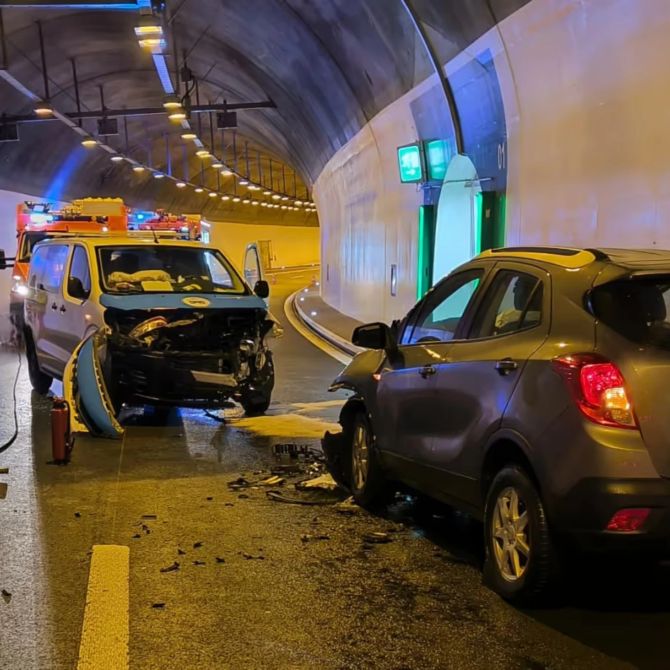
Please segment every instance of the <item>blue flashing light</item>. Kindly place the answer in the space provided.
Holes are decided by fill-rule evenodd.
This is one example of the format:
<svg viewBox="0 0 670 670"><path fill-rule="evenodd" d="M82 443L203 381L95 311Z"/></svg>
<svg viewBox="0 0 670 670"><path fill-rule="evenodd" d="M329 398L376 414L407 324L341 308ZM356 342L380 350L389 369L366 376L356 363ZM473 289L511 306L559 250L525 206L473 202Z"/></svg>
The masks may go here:
<svg viewBox="0 0 670 670"><path fill-rule="evenodd" d="M66 157L62 162L56 174L49 185L44 195L44 200L55 201L60 201L64 200L64 195L73 175L84 161L88 154L87 150L81 146L77 145Z"/></svg>

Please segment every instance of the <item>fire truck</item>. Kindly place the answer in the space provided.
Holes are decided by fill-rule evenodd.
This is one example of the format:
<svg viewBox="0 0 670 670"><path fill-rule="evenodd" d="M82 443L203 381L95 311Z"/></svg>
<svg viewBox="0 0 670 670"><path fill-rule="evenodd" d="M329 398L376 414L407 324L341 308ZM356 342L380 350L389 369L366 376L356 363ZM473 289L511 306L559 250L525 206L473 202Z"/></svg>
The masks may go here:
<svg viewBox="0 0 670 670"><path fill-rule="evenodd" d="M199 240L201 236L200 217L198 216L185 215L179 216L168 213L164 210L158 209L154 217L146 219L138 224L138 230L169 231L176 232L181 237L188 240Z"/></svg>
<svg viewBox="0 0 670 670"><path fill-rule="evenodd" d="M121 198L82 198L74 201L55 211L50 203L26 201L17 205L17 249L13 272L13 280L10 295L10 312L13 322L18 329L22 326L23 316L23 300L27 290L27 275L33 247L41 240L65 234L119 232L128 232L128 210Z"/></svg>

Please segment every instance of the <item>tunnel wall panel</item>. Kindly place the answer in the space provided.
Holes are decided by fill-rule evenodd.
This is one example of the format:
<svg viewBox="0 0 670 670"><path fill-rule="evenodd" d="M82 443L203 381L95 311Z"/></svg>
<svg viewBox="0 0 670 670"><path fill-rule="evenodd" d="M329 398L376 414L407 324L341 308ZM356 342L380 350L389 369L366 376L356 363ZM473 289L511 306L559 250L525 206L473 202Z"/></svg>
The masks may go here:
<svg viewBox="0 0 670 670"><path fill-rule="evenodd" d="M670 170L663 151L670 139L667 110L670 102L666 64L670 55L670 4L663 0L532 0L465 48L445 65L461 114L465 115L466 152L479 170L493 173L502 141L501 173L492 175L506 195L506 244L552 244L584 246L670 247L670 228L666 221L670 208ZM422 136L416 100L428 94L430 79L384 109L328 163L314 186L323 232L323 295L330 304L361 320L391 319L402 315L415 300L416 218L421 196L412 186L399 184L395 149ZM478 123L476 115L489 111L504 112L504 128ZM388 267L398 262L399 289L397 299L389 298ZM469 129L481 128L471 137Z"/></svg>

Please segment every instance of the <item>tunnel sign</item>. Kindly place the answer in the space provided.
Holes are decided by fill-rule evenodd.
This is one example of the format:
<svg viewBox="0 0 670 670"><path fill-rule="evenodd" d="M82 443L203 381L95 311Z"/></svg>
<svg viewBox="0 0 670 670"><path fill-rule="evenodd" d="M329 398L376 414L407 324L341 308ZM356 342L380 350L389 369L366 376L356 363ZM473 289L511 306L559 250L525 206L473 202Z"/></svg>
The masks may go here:
<svg viewBox="0 0 670 670"><path fill-rule="evenodd" d="M428 176L431 181L436 181L443 182L446 175L449 158L449 148L445 140L433 140L425 143L425 151L428 167Z"/></svg>
<svg viewBox="0 0 670 670"><path fill-rule="evenodd" d="M421 146L419 143L409 145L401 146L397 150L400 179L402 183L410 183L421 182L425 180L424 164Z"/></svg>

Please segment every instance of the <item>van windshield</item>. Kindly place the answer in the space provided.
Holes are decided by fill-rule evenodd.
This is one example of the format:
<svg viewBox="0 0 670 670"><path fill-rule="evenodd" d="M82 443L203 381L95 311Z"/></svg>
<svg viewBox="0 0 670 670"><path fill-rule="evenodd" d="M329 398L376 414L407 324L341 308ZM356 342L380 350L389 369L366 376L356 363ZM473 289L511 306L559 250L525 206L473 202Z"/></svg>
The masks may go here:
<svg viewBox="0 0 670 670"><path fill-rule="evenodd" d="M622 336L638 344L657 347L670 350L670 275L656 275L649 277L618 280L595 288L590 296L594 315L606 325Z"/></svg>
<svg viewBox="0 0 670 670"><path fill-rule="evenodd" d="M18 257L18 262L29 262L31 258L33 247L39 242L49 238L49 234L44 232L24 232L21 241Z"/></svg>
<svg viewBox="0 0 670 670"><path fill-rule="evenodd" d="M221 253L215 250L179 247L164 245L149 246L100 247L98 253L101 280L103 290L108 293L163 293L167 292L190 293L223 293L245 295L248 291L241 279Z"/></svg>

